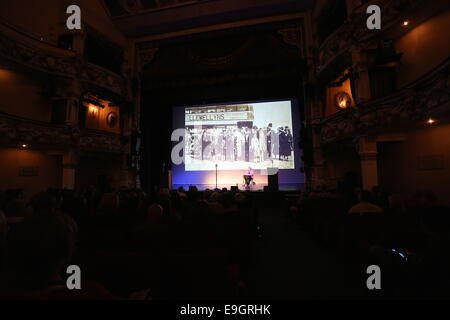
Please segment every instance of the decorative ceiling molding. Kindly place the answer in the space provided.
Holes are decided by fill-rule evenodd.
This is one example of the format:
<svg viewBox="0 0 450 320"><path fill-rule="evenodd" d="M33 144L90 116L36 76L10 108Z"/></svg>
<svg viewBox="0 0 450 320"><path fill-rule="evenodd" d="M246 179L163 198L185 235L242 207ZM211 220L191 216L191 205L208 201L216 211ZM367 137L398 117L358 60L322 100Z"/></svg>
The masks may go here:
<svg viewBox="0 0 450 320"><path fill-rule="evenodd" d="M252 39L247 38L243 41L239 41L239 43L235 43L230 46L224 44L224 48L220 54L217 54L208 56L204 54L197 48L190 46L186 46L183 51L185 51L188 58L196 64L202 66L213 69L230 67L232 65L238 62L238 60L251 50L252 43Z"/></svg>
<svg viewBox="0 0 450 320"><path fill-rule="evenodd" d="M148 64L152 62L155 56L159 49L159 45L154 47L148 48L139 48L138 51L138 60L139 70L142 70L143 67Z"/></svg>
<svg viewBox="0 0 450 320"><path fill-rule="evenodd" d="M302 27L300 24L296 24L295 26L282 28L277 30L278 33L282 35L284 43L296 46L298 50L301 57L305 57L304 53L303 32Z"/></svg>

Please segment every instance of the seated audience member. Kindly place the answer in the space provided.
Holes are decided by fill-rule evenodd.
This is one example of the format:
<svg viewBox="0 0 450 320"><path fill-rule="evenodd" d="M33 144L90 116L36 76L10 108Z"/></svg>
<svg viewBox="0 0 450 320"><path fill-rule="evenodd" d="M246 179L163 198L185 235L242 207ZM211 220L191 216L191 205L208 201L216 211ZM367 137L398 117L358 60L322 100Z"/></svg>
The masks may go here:
<svg viewBox="0 0 450 320"><path fill-rule="evenodd" d="M16 223L20 223L26 217L28 213L27 211L26 204L21 194L19 194L13 198L9 201L8 202L5 207L5 212L4 212L6 216L7 222L11 224Z"/></svg>
<svg viewBox="0 0 450 320"><path fill-rule="evenodd" d="M53 214L56 212L57 206L57 201L55 197L46 192L41 192L32 197L29 203L29 205L33 210L33 216L42 215Z"/></svg>
<svg viewBox="0 0 450 320"><path fill-rule="evenodd" d="M100 202L98 206L99 212L103 213L104 214L117 214L120 204L120 200L118 194L112 190L108 190L108 192L105 192L102 196Z"/></svg>
<svg viewBox="0 0 450 320"><path fill-rule="evenodd" d="M371 202L371 193L368 191L364 190L360 192L359 201L359 203L354 206L349 210L349 214L356 214L375 213L381 213L383 210L378 206L372 203Z"/></svg>
<svg viewBox="0 0 450 320"><path fill-rule="evenodd" d="M5 216L1 210L0 211L0 263L4 262L3 261L3 253L5 248L8 229L7 221ZM1 267L0 265L0 269L1 271Z"/></svg>
<svg viewBox="0 0 450 320"><path fill-rule="evenodd" d="M223 213L224 209L221 203L221 194L218 192L213 192L209 197L208 202L210 210L211 213L217 215L218 215Z"/></svg>
<svg viewBox="0 0 450 320"><path fill-rule="evenodd" d="M181 185L177 190L177 192L181 198L185 199L187 198L187 194L183 187Z"/></svg>
<svg viewBox="0 0 450 320"><path fill-rule="evenodd" d="M140 223L135 226L131 229L131 241L133 241L133 248L140 250L150 250L154 252L161 252L166 250L168 239L169 225L163 222L163 208L159 204L155 203L148 207L146 218Z"/></svg>
<svg viewBox="0 0 450 320"><path fill-rule="evenodd" d="M147 214L148 223L149 222L152 224L158 224L162 222L163 216L163 209L161 205L154 203L148 207Z"/></svg>
<svg viewBox="0 0 450 320"><path fill-rule="evenodd" d="M63 215L37 215L25 220L21 226L16 229L9 235L5 267L1 280L1 297L19 299L115 299L109 292L98 284L88 281L82 282L80 290L68 290L63 276L70 261L73 249L72 232L73 226L68 225Z"/></svg>
<svg viewBox="0 0 450 320"><path fill-rule="evenodd" d="M172 209L171 196L168 188L162 188L158 191L157 196L157 203L161 205L163 208L163 215L164 213L163 219L165 223L169 223L172 222L173 218L171 214L172 213Z"/></svg>

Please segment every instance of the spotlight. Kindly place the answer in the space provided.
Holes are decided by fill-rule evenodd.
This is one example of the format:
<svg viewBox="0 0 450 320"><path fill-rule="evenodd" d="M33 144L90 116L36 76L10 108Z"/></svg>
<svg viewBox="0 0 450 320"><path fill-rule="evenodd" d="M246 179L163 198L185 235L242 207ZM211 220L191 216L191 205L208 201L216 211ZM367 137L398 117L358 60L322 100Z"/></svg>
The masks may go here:
<svg viewBox="0 0 450 320"><path fill-rule="evenodd" d="M22 144L21 146L22 148L26 148L29 147L25 144Z"/></svg>
<svg viewBox="0 0 450 320"><path fill-rule="evenodd" d="M428 125L429 123L430 125L435 123L437 121L432 118L429 118L427 121Z"/></svg>
<svg viewBox="0 0 450 320"><path fill-rule="evenodd" d="M408 26L409 25L409 21L407 20L406 19L403 23L403 26Z"/></svg>

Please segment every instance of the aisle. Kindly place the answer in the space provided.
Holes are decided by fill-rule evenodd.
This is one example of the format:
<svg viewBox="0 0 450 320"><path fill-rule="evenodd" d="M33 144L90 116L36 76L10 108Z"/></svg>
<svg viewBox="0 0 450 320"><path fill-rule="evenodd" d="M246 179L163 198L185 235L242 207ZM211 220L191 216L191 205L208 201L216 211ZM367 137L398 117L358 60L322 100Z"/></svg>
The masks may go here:
<svg viewBox="0 0 450 320"><path fill-rule="evenodd" d="M260 209L259 219L262 230L262 237L259 241L256 250L256 262L252 270L249 285L249 298L264 299L327 299L346 298L345 292L343 269L340 265L335 255L320 248L312 241L308 235L301 231L287 219L283 217L280 209Z"/></svg>

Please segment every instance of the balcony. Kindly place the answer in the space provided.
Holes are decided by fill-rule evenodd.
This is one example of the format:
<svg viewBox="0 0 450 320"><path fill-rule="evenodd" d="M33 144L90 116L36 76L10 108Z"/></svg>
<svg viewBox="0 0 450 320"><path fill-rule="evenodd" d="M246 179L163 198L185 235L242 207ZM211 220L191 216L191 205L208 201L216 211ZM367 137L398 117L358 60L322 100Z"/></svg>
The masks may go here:
<svg viewBox="0 0 450 320"><path fill-rule="evenodd" d="M4 24L0 23L0 57L10 62L25 66L34 70L51 74L57 76L75 78L86 84L92 85L108 91L121 97L128 97L127 82L125 78L114 73L99 66L91 64L78 57L75 52L59 48L53 45L38 40L28 36Z"/></svg>
<svg viewBox="0 0 450 320"><path fill-rule="evenodd" d="M450 100L450 59L449 59L427 75L408 86L403 88L392 94L379 99L374 99L349 110L343 111L323 119L319 125L322 143L329 143L354 137L361 134L375 133L379 130L383 130L398 127L402 125L410 125L426 119L427 115L444 112L448 111Z"/></svg>
<svg viewBox="0 0 450 320"><path fill-rule="evenodd" d="M103 152L110 153L122 153L129 139L117 134L94 130L84 129L80 129L66 125L59 125L26 119L9 115L4 113L0 113L0 145L7 147L16 147L23 144L27 144L32 148L40 149L65 151L70 150Z"/></svg>
<svg viewBox="0 0 450 320"><path fill-rule="evenodd" d="M417 10L419 6L427 3L427 1L421 0L374 0L363 5L355 9L352 14L343 25L336 30L329 36L324 41L319 48L319 53L317 73L320 77L325 70L337 60L337 58L348 52L357 44L362 48L373 46L370 41L386 33L394 26L399 26L401 21L404 17L412 12ZM366 12L367 6L376 4L382 8L382 30L368 30L366 24L368 16ZM424 10L423 13L428 12L428 10Z"/></svg>

